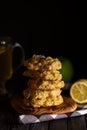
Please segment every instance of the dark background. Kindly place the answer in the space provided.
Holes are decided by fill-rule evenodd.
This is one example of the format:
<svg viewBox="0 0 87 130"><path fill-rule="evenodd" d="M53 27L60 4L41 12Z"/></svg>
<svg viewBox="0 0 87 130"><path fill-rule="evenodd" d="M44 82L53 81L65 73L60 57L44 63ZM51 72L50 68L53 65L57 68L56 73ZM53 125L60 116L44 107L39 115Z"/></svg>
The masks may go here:
<svg viewBox="0 0 87 130"><path fill-rule="evenodd" d="M87 72L86 56L85 47L83 43L81 43L80 26L81 28L80 21L80 5L76 3L70 3L70 5L67 3L63 3L61 7L58 7L57 4L47 5L46 2L44 7L44 4L39 5L38 3L30 4L25 3L27 4L21 3L22 4L15 3L17 4L12 3L14 4L7 6L3 4L1 5L0 3L0 6L4 7L5 10L1 10L0 25L0 36L10 36L12 37L14 42L18 42L23 46L25 51L26 57L31 57L33 53L48 55L55 57L58 57L63 56L69 58L73 64L75 71L74 79L82 78L86 78L87 76L86 72Z"/></svg>

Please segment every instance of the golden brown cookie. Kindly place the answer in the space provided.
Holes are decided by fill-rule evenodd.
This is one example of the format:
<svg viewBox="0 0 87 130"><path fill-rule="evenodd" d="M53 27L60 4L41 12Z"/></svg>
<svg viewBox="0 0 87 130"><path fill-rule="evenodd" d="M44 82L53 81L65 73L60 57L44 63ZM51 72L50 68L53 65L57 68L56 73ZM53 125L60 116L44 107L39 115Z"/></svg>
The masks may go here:
<svg viewBox="0 0 87 130"><path fill-rule="evenodd" d="M63 99L61 95L53 97L47 96L49 97L45 98L37 99L39 98L35 99L37 98L28 99L24 99L23 101L25 105L25 106L38 107L45 107L52 106L61 105L59 104L63 103Z"/></svg>
<svg viewBox="0 0 87 130"><path fill-rule="evenodd" d="M63 88L65 84L64 81L54 80L47 80L49 81L40 79L35 80L33 79L29 79L27 84L27 88L28 87L32 89L46 90L51 90L59 88Z"/></svg>
<svg viewBox="0 0 87 130"><path fill-rule="evenodd" d="M50 57L51 56L46 57L43 55L38 55L34 54L33 56L25 61L24 66L28 67L27 68L27 69L34 70L57 70L61 69L62 65L59 59L58 58L54 58Z"/></svg>
<svg viewBox="0 0 87 130"><path fill-rule="evenodd" d="M59 82L62 78L62 74L58 71L56 70L46 71L48 70L41 71L27 70L23 72L23 74L24 76L36 79L41 78L39 79L46 80L59 80Z"/></svg>
<svg viewBox="0 0 87 130"><path fill-rule="evenodd" d="M27 87L23 92L24 98L29 99L29 98L36 99L41 99L42 98L43 99L48 97L52 98L51 97L59 96L61 94L62 90L58 88L57 89L49 90L45 90L35 89L29 88Z"/></svg>

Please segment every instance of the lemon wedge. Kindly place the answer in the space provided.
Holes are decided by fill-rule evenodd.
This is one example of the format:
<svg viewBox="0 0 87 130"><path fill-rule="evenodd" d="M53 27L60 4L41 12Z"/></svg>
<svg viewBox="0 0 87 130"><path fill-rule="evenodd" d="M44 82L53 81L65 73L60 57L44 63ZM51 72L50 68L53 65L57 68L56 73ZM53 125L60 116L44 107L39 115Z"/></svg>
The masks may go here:
<svg viewBox="0 0 87 130"><path fill-rule="evenodd" d="M80 104L87 103L87 79L81 79L77 81L72 84L70 88L70 95L72 99L76 102Z"/></svg>

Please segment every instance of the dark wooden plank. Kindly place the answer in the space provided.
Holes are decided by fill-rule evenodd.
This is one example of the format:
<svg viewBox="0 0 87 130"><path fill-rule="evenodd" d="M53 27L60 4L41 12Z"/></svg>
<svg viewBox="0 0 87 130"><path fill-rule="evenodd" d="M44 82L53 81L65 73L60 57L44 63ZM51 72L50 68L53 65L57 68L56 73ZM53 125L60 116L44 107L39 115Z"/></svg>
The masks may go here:
<svg viewBox="0 0 87 130"><path fill-rule="evenodd" d="M15 126L10 130L30 130L30 124L28 125L21 125Z"/></svg>
<svg viewBox="0 0 87 130"><path fill-rule="evenodd" d="M35 123L31 124L30 130L48 130L48 126L49 122L45 121L47 122L43 122Z"/></svg>
<svg viewBox="0 0 87 130"><path fill-rule="evenodd" d="M11 126L10 126L2 125L4 126L0 126L0 130L11 130Z"/></svg>
<svg viewBox="0 0 87 130"><path fill-rule="evenodd" d="M49 122L49 130L67 130L67 118L63 119L53 120Z"/></svg>
<svg viewBox="0 0 87 130"><path fill-rule="evenodd" d="M85 116L86 124L86 128L87 126L87 113Z"/></svg>
<svg viewBox="0 0 87 130"><path fill-rule="evenodd" d="M68 130L87 130L86 126L86 122L84 114L83 116L74 117L70 118L68 118Z"/></svg>
<svg viewBox="0 0 87 130"><path fill-rule="evenodd" d="M7 125L6 127L6 125L1 128L0 129L1 130L30 130L30 124L26 125Z"/></svg>

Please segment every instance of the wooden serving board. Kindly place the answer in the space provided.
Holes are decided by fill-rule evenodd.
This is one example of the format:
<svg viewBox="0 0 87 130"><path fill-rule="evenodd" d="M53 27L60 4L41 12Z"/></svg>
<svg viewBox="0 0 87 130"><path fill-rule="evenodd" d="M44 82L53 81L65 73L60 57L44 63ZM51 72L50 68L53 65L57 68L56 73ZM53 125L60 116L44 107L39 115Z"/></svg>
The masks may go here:
<svg viewBox="0 0 87 130"><path fill-rule="evenodd" d="M23 103L23 98L22 100L21 96L17 95L15 96L11 99L11 104L14 109L20 114L31 115L35 115L50 114L60 114L72 112L76 110L77 106L77 104L69 97L63 96L64 102L61 104L57 106L45 107L36 108L26 107Z"/></svg>

